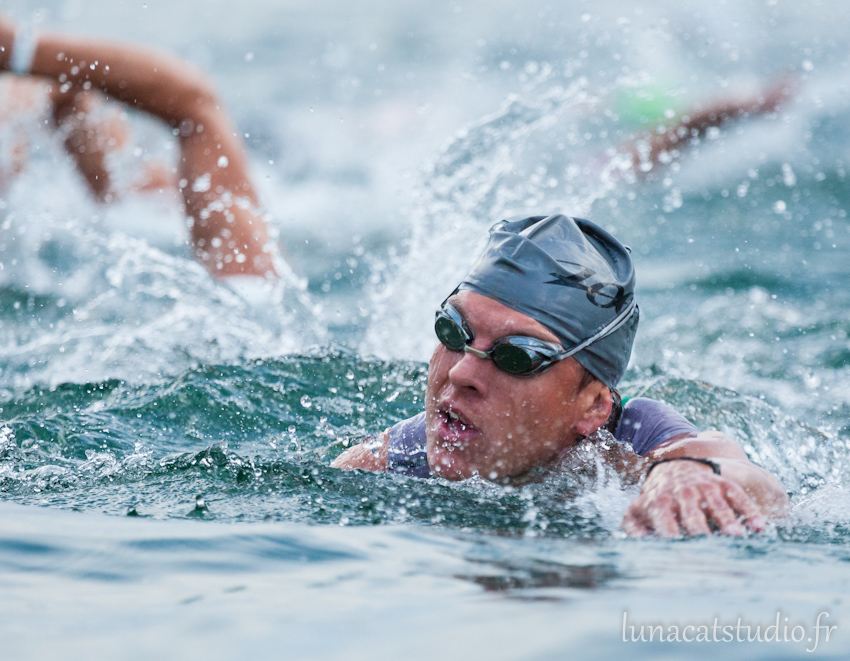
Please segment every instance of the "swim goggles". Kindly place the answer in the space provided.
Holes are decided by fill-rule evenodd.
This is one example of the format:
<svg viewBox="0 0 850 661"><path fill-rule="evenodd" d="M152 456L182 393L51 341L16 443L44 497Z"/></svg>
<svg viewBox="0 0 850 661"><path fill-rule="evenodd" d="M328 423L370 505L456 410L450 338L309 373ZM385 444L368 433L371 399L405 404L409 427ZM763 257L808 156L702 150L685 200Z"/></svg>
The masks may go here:
<svg viewBox="0 0 850 661"><path fill-rule="evenodd" d="M538 374L548 369L558 362L574 354L577 350L567 351L559 344L527 336L508 336L497 339L489 350L483 351L473 348L469 345L475 338L461 314L447 301L435 315L435 332L440 342L449 350L469 352L480 358L493 360L497 368L511 375L528 376Z"/></svg>

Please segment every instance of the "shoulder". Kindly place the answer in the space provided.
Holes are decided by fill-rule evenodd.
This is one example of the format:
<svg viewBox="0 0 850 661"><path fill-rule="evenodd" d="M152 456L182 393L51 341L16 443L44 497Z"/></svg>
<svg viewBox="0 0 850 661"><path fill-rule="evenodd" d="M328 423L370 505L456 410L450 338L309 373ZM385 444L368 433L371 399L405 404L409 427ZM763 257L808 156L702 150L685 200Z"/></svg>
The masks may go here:
<svg viewBox="0 0 850 661"><path fill-rule="evenodd" d="M345 451L331 463L331 467L347 470L359 469L371 471L390 471L416 477L427 477L431 475L427 461L425 423L425 416L424 412L396 424L379 435L377 439L370 439Z"/></svg>
<svg viewBox="0 0 850 661"><path fill-rule="evenodd" d="M379 435L377 440L369 439L348 449L331 462L331 467L346 470L358 469L375 472L387 470L387 452L388 430Z"/></svg>
<svg viewBox="0 0 850 661"><path fill-rule="evenodd" d="M393 426L388 432L388 467L389 471L422 478L430 476L430 468L427 461L426 438L426 426L425 413L423 412Z"/></svg>
<svg viewBox="0 0 850 661"><path fill-rule="evenodd" d="M623 409L624 415L629 411L632 415L639 414L664 414L671 413L677 415L681 415L671 406L661 401L644 397L624 397Z"/></svg>
<svg viewBox="0 0 850 661"><path fill-rule="evenodd" d="M623 411L614 435L620 441L631 445L634 452L641 455L645 455L658 445L675 437L686 436L696 436L699 432L698 428L672 407L662 402L647 398L629 398L623 407Z"/></svg>

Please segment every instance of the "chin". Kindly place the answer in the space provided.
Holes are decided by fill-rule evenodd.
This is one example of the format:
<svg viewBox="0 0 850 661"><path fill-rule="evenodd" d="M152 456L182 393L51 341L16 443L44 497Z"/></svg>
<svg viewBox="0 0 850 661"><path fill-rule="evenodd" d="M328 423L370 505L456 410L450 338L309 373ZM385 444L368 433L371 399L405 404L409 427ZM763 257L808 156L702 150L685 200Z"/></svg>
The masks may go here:
<svg viewBox="0 0 850 661"><path fill-rule="evenodd" d="M433 473L440 478L452 481L457 481L469 478L478 473L469 467L463 457L456 452L451 452L436 450L428 451L428 459L429 465Z"/></svg>

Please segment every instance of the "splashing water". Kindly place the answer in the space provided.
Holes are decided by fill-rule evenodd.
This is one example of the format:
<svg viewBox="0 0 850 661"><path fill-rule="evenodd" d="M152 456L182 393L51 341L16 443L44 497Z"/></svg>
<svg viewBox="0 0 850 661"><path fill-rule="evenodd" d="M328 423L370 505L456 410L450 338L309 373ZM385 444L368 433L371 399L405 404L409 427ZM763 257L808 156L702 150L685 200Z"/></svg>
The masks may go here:
<svg viewBox="0 0 850 661"><path fill-rule="evenodd" d="M304 655L342 656L341 643L327 636L328 622L382 623L397 654L424 628L482 653L545 658L573 649L623 652L599 640L617 628L624 608L659 619L740 613L744 602L763 614L780 604L802 618L821 606L839 617L847 586L848 494L850 280L846 172L848 136L843 64L823 43L847 44L835 20L775 3L757 7L690 5L547 8L550 27L501 4L457 7L452 30L424 19L421 48L453 47L426 56L395 36L435 10L414 3L383 11L380 35L343 11L316 48L278 2L253 4L267 28L249 27L252 44L230 42L198 17L223 7L214 3L165 6L147 29L216 73L244 130L280 236L294 264L281 289L257 294L213 282L188 254L180 210L167 201L122 200L108 208L91 203L57 145L34 121L20 126L32 142L29 167L3 192L0 225L0 481L7 534L2 557L18 570L19 598L57 598L52 614L78 612L68 598L81 585L121 584L122 597L92 588L88 613L122 612L138 631L124 627L113 651L147 640L184 640L190 612L227 613L237 630L289 616L304 632L285 641ZM794 504L792 514L758 537L672 542L623 540L618 525L637 486L622 483L604 460L616 445L580 446L566 469L517 488L472 479L461 484L329 469L338 453L422 409L434 309L465 272L494 221L516 214L552 211L590 217L630 244L637 266L642 325L622 392L665 400L703 428L719 429L740 441L752 459L780 477ZM755 78L769 78L784 66L802 68L798 94L775 116L743 119L696 140L680 158L634 172L623 144L639 130L654 130L643 105L628 118L616 99L665 89L654 110L682 112L691 101L749 81L737 72L746 58ZM132 118L148 150L173 158L161 135ZM531 632L522 648L498 635L507 621ZM475 112L458 120L433 109L456 101ZM529 30L534 39L506 36L496 20ZM279 100L296 96L311 100L302 115ZM157 603L161 610L141 616L127 603ZM15 158L4 128L0 167ZM649 659L662 649L652 644L629 652ZM409 196L406 213L393 197L397 187ZM470 74L457 84L439 68ZM240 90L244 78L253 82L250 104ZM393 132L399 126L420 137L406 141ZM211 647L227 636L208 626ZM369 43L346 38L353 24ZM225 644L215 654L245 654ZM344 610L356 602L364 621ZM718 26L742 25L736 37ZM60 10L74 21L73 2ZM458 64L465 47L473 64ZM10 606L4 620L20 623Z"/></svg>

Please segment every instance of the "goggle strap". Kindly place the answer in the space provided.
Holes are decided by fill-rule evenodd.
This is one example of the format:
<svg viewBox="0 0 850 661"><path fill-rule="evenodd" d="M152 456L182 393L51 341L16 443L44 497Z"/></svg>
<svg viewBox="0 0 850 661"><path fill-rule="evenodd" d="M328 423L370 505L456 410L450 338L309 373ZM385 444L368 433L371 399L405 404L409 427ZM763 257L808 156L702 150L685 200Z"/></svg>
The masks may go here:
<svg viewBox="0 0 850 661"><path fill-rule="evenodd" d="M625 310L607 325L599 331L573 348L557 355L558 356L548 359L557 362L572 356L586 348L595 342L615 332L629 320L636 308L636 300L633 298ZM465 343L464 351L472 353L480 358L488 358L487 354L471 347ZM441 307L445 306L451 294L443 303Z"/></svg>
<svg viewBox="0 0 850 661"><path fill-rule="evenodd" d="M568 357L572 356L591 345L593 343L613 333L626 323L633 313L636 307L636 301L632 299L628 307L617 317L595 334L567 352L558 357L558 360L562 360Z"/></svg>

